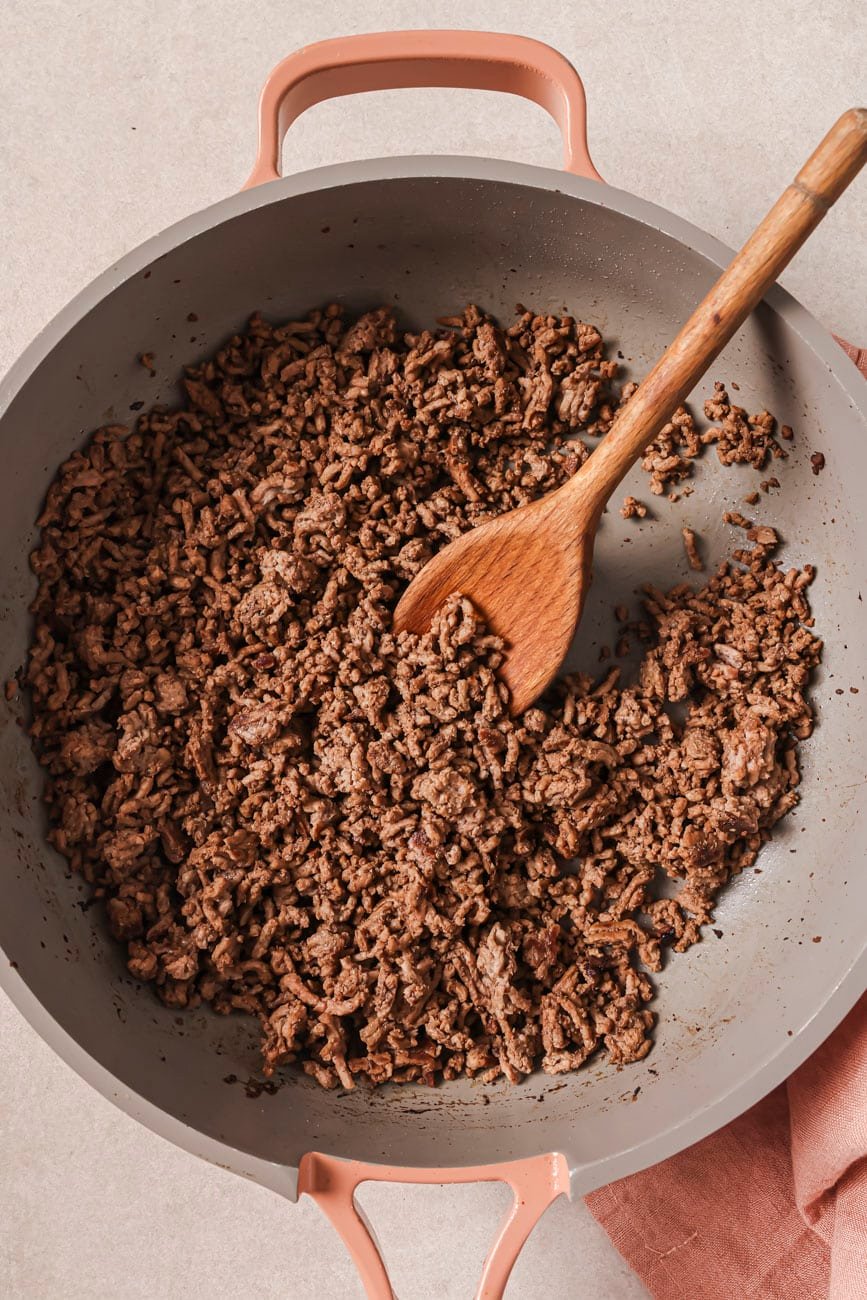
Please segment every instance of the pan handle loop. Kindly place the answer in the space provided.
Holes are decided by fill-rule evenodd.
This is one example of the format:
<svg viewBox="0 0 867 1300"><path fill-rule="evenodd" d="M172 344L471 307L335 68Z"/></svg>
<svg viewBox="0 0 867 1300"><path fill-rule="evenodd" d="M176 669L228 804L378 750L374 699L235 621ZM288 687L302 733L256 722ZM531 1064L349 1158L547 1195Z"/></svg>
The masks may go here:
<svg viewBox="0 0 867 1300"><path fill-rule="evenodd" d="M367 1181L413 1184L458 1184L481 1181L500 1181L509 1184L515 1197L500 1227L499 1233L484 1263L475 1300L501 1300L517 1256L545 1209L562 1194L570 1195L569 1175L565 1156L553 1153L491 1165L465 1168L415 1169L369 1164L311 1152L301 1158L298 1191L312 1197L336 1228L354 1261L369 1300L394 1300L394 1294L375 1239L353 1199L358 1185Z"/></svg>
<svg viewBox="0 0 867 1300"><path fill-rule="evenodd" d="M500 33L418 30L401 32L372 33L324 41L299 49L277 65L266 80L259 103L259 142L256 162L244 189L279 179L282 143L289 126L308 108L327 99L368 91L415 87L455 87L490 90L514 94L536 102L557 121L564 141L564 170L589 179L602 180L589 155L586 131L586 100L581 78L566 58L550 46L530 38Z"/></svg>

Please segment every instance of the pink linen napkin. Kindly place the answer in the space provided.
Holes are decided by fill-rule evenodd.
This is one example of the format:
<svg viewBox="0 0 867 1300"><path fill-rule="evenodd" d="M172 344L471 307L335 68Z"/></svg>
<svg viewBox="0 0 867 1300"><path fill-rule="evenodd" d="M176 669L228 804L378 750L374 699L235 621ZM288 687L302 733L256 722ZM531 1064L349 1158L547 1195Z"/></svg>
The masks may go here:
<svg viewBox="0 0 867 1300"><path fill-rule="evenodd" d="M661 1164L600 1189L587 1198L588 1207L657 1300L867 1300L867 994L833 1034L787 1082L731 1124ZM867 351L837 340L867 378Z"/></svg>
<svg viewBox="0 0 867 1300"><path fill-rule="evenodd" d="M598 1190L587 1198L588 1207L657 1300L867 1300L867 995L819 1050L784 1084L730 1125L659 1165Z"/></svg>

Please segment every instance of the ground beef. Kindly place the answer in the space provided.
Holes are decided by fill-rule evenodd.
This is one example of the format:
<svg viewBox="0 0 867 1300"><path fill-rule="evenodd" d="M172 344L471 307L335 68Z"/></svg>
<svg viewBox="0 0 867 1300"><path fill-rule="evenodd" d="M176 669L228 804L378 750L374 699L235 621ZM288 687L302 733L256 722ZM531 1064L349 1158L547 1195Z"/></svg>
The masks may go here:
<svg viewBox="0 0 867 1300"><path fill-rule="evenodd" d="M704 403L704 411L707 418L719 422L718 427L713 426L702 435L702 443L715 443L721 464L748 464L757 469L763 469L768 458L785 459L788 455L774 436L777 426L775 419L766 409L754 415L748 415L745 409L732 403L723 383L716 382L713 396ZM790 428L787 435L791 438Z"/></svg>
<svg viewBox="0 0 867 1300"><path fill-rule="evenodd" d="M695 571L703 571L705 567L699 550L698 537L695 531L689 527L685 527L681 530L686 556L690 566Z"/></svg>
<svg viewBox="0 0 867 1300"><path fill-rule="evenodd" d="M638 518L643 518L647 516L647 506L633 496L629 495L624 498L620 511L621 517L625 519Z"/></svg>
<svg viewBox="0 0 867 1300"><path fill-rule="evenodd" d="M711 423L703 432L699 431L694 418L686 407L679 408L650 445L642 460L642 467L649 474L651 491L657 495L667 494L670 500L677 501L680 494L670 489L692 475L694 462L708 445L716 445L719 460L723 465L748 464L758 469L763 469L769 457L783 460L789 455L775 438L776 420L767 410L749 416L744 408L732 404L725 386L716 381L713 394L704 404L704 414ZM621 402L628 401L639 385L633 383L623 385L620 396ZM783 426L779 436L790 441L794 435L790 426ZM781 485L773 476L761 484L763 490ZM688 484L682 491L685 496L692 491Z"/></svg>
<svg viewBox="0 0 867 1300"><path fill-rule="evenodd" d="M700 455L703 445L692 414L684 407L680 407L650 445L642 460L642 467L649 474L651 491L657 495L663 495L669 488L692 474L691 462ZM634 383L623 387L622 400L628 400L637 387Z"/></svg>
<svg viewBox="0 0 867 1300"><path fill-rule="evenodd" d="M126 948L129 970L174 1009L206 1004L259 1018L266 1073L293 1061L325 1087L474 1076L484 1079L573 1070L601 1047L615 1064L640 1059L650 1049L652 981L666 944L681 952L699 937L721 885L754 860L771 827L797 800L797 746L813 726L805 691L821 645L805 625L810 571L777 567L768 528L698 590L647 591L644 617L630 626L645 650L636 680L570 675L516 719L496 670L503 650L465 598L452 597L425 637L391 633L392 610L404 585L450 537L564 483L588 454L576 434L605 434L617 407L599 333L588 324L525 312L505 331L472 306L437 331L403 335L386 309L345 325L336 306L276 327L257 317L212 360L187 372L185 409L144 412L134 430L102 428L62 466L47 496L32 564L39 582L27 679L33 698L32 742L46 771L51 841L105 901L111 931ZM665 439L694 446L693 429L678 416ZM674 898L658 889L664 876L678 883Z"/></svg>

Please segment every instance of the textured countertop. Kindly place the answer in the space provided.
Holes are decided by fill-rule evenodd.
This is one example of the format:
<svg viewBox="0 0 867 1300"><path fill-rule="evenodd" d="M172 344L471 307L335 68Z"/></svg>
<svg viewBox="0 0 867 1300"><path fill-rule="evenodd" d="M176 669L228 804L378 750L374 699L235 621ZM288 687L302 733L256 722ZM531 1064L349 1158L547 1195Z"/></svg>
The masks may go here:
<svg viewBox="0 0 867 1300"><path fill-rule="evenodd" d="M0 373L59 308L107 264L161 228L239 188L252 162L257 92L268 69L293 48L327 36L421 25L422 6L403 0L312 5L289 0L5 0L0 9L0 223L4 253ZM113 1108L59 1061L0 994L0 1296L60 1300L112 1296L117 1300L351 1297L362 1294L339 1240L310 1202L295 1206L171 1146ZM605 179L670 207L733 246L745 236L840 110L867 97L863 73L867 11L848 0L783 0L771 7L746 0L688 0L527 4L430 0L431 25L513 30L549 41L571 58L586 81L593 157ZM399 152L441 152L505 157L557 166L557 130L535 106L471 92L418 91L314 108L293 130L285 152L286 169ZM360 1198L376 1228L400 1297L468 1297L507 1194L501 1187L369 1188ZM646 1293L581 1204L560 1201L548 1213L519 1260L508 1295L516 1299L637 1300ZM867 184L841 201L782 280L829 328L867 346L864 287L867 282Z"/></svg>

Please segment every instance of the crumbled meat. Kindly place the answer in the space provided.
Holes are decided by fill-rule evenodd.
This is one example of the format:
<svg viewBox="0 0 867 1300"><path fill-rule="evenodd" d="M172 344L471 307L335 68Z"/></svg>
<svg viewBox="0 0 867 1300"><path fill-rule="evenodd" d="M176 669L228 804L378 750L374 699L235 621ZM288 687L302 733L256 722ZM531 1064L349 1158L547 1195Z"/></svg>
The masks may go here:
<svg viewBox="0 0 867 1300"><path fill-rule="evenodd" d="M651 491L657 495L664 495L668 487L685 479L692 473L692 461L701 454L702 441L691 413L685 407L679 407L648 448L642 460L642 467L649 474ZM623 396L626 401L631 394L630 386L624 387Z"/></svg>
<svg viewBox="0 0 867 1300"><path fill-rule="evenodd" d="M620 512L621 516L625 519L638 518L644 518L648 512L645 504L633 496L625 496Z"/></svg>
<svg viewBox="0 0 867 1300"><path fill-rule="evenodd" d="M712 397L705 402L704 411L707 418L718 423L700 435L703 444L715 443L721 464L748 464L757 469L763 469L769 457L785 458L787 453L775 439L776 421L768 411L762 411L755 415L748 415L745 409L732 403L723 383L716 382Z"/></svg>
<svg viewBox="0 0 867 1300"><path fill-rule="evenodd" d="M777 430L775 418L766 410L750 416L743 407L732 404L724 384L716 381L712 396L704 402L704 414L713 424L702 432L698 430L695 419L686 407L680 407L649 446L642 460L642 468L649 474L651 491L657 495L665 495L673 503L692 493L692 486L687 482L680 491L672 490L692 475L694 462L709 444L716 445L719 460L725 465L748 464L761 470L769 458L784 459L789 455L774 436ZM621 388L620 404L627 402L639 385L629 382ZM772 476L761 482L762 492L781 487L778 479ZM785 425L779 429L780 438L788 442L793 438L792 427ZM633 517L626 507L633 498L627 498L620 513L626 518ZM751 505L759 499L758 493L751 493L745 498Z"/></svg>
<svg viewBox="0 0 867 1300"><path fill-rule="evenodd" d="M666 944L681 952L696 940L725 881L752 864L775 822L797 802L797 746L813 726L806 688L822 647L806 625L811 568L782 570L770 559L766 530L700 589L647 590L644 618L628 625L645 655L636 681L572 674L516 719L496 671L503 650L465 599L452 597L425 636L393 635L390 616L404 583L452 536L564 483L588 454L576 434L605 434L615 415L615 369L592 325L524 310L505 330L472 306L437 331L402 335L389 311L373 311L346 327L336 306L276 327L257 316L213 358L188 372L184 409L143 412L134 430L103 428L62 466L47 495L33 567L39 581L27 678L33 705L32 738L46 773L51 840L101 896L131 973L177 1010L205 1004L259 1017L266 1073L292 1061L326 1088L472 1076L518 1080L537 1067L556 1074L577 1068L601 1047L615 1064L644 1057L651 1045L653 982ZM657 490L679 478L701 446L690 417L679 411L648 456ZM674 898L657 889L664 876L677 883Z"/></svg>
<svg viewBox="0 0 867 1300"><path fill-rule="evenodd" d="M757 543L762 546L775 547L778 543L778 536L775 530L771 527L763 525L759 525L749 529L747 533L748 540Z"/></svg>
<svg viewBox="0 0 867 1300"><path fill-rule="evenodd" d="M704 564L699 551L697 535L694 530L688 527L684 527L681 531L685 551L690 567L696 571L704 571Z"/></svg>
<svg viewBox="0 0 867 1300"><path fill-rule="evenodd" d="M826 461L824 454L820 452L812 453L811 458L810 457L812 473L817 476L824 469Z"/></svg>

